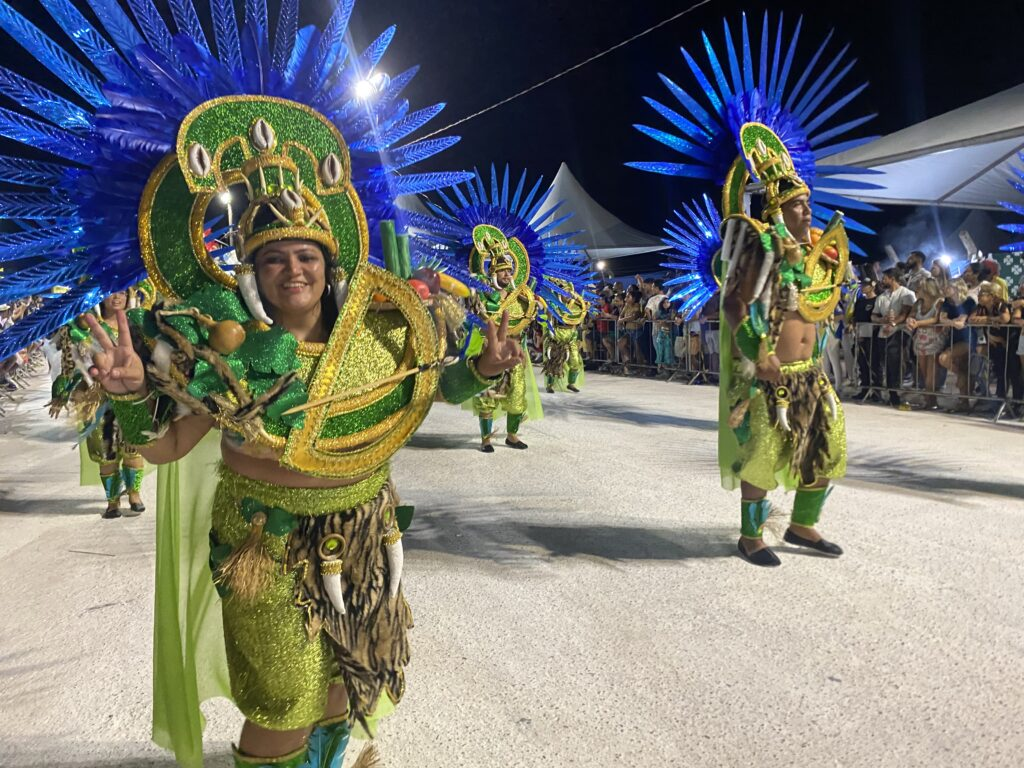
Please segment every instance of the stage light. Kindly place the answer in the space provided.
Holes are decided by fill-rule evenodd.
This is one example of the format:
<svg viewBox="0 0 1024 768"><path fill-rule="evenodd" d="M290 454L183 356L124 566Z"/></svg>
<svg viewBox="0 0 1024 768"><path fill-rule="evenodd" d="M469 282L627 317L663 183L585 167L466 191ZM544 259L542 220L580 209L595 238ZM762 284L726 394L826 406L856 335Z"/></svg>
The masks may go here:
<svg viewBox="0 0 1024 768"><path fill-rule="evenodd" d="M219 201L224 205L229 205L232 201L232 195L230 191L224 191L218 194Z"/></svg>
<svg viewBox="0 0 1024 768"><path fill-rule="evenodd" d="M597 270L602 271L604 270L606 266L606 262L602 260L597 262L595 266L596 266Z"/></svg>
<svg viewBox="0 0 1024 768"><path fill-rule="evenodd" d="M361 80L356 83L354 90L356 97L364 101L370 99L375 94L376 90L372 82L368 80Z"/></svg>
<svg viewBox="0 0 1024 768"><path fill-rule="evenodd" d="M949 266L952 263L953 259L950 255L946 254L941 254L937 259L939 263L945 266Z"/></svg>

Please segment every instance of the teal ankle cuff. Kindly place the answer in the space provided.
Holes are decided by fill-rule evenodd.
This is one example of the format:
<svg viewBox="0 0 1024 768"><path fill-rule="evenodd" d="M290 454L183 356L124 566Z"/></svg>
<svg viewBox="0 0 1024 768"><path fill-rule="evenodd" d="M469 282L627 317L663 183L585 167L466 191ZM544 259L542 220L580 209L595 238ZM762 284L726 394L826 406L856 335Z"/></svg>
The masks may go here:
<svg viewBox="0 0 1024 768"><path fill-rule="evenodd" d="M769 516L771 509L771 504L767 498L753 501L747 500L741 500L741 536L748 538L762 538L763 527Z"/></svg>

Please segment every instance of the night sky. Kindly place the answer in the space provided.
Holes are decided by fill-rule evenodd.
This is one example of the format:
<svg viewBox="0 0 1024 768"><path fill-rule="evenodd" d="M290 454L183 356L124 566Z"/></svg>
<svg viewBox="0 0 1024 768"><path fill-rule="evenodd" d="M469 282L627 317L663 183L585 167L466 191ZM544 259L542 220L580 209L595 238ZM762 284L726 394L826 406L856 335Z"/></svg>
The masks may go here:
<svg viewBox="0 0 1024 768"><path fill-rule="evenodd" d="M700 9L544 87L451 131L464 137L458 146L419 166L423 169L487 167L493 161L553 177L561 161L566 162L593 198L630 224L656 235L673 207L708 188L698 183L636 171L622 166L627 160L679 160L679 156L632 129L634 122L670 129L640 98L672 99L655 75L662 71L688 90L696 87L678 47L685 44L703 65L706 61L700 48L700 29L706 29L716 46L722 42L721 17L729 16L735 35L741 10L751 13L752 37L759 41L761 16L766 6L714 0ZM418 62L423 68L406 92L414 109L444 100L449 106L423 133L442 127L570 66L692 5L695 0L634 1L596 0L358 0L351 28L357 44L365 45L393 22L399 30L380 68L395 74ZM847 43L859 61L847 83L871 82L869 89L842 113L849 117L877 110L879 117L861 130L882 135L1016 85L1024 78L1024 47L1009 35L1024 31L1024 4L1018 0L975 0L955 15L937 3L918 0L829 1L816 3L772 2L770 12L786 12L786 29L792 29L799 14L805 15L797 61L810 57L822 35L835 25L834 52ZM0 46L0 64L24 73L28 62L19 47ZM14 0L15 7L29 9L45 30L56 30L36 0ZM303 1L306 22L325 19L329 3ZM880 228L904 215L899 209L870 221ZM276 0L268 1L276 19Z"/></svg>

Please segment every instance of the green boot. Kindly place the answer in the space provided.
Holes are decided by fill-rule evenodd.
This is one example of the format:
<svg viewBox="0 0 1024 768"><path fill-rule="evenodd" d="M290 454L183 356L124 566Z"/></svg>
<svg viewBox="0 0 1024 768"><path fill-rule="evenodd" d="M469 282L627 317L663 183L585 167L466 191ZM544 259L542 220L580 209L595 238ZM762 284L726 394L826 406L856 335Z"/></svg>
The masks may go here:
<svg viewBox="0 0 1024 768"><path fill-rule="evenodd" d="M112 519L121 517L120 506L120 499L122 492L122 477L120 472L116 471L110 475L104 474L100 475L101 482L104 488L107 501L107 507L101 516L105 519Z"/></svg>

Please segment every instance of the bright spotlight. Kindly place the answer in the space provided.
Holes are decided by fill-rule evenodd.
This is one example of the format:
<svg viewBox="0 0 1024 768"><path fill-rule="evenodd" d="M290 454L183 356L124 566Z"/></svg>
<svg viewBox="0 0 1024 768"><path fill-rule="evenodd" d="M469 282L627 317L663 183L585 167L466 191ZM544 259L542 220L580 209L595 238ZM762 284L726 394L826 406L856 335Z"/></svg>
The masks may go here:
<svg viewBox="0 0 1024 768"><path fill-rule="evenodd" d="M230 191L224 191L218 194L219 201L224 205L229 205L232 201L232 196Z"/></svg>
<svg viewBox="0 0 1024 768"><path fill-rule="evenodd" d="M595 266L599 271L603 271L604 270L606 266L606 262L602 260L597 262Z"/></svg>
<svg viewBox="0 0 1024 768"><path fill-rule="evenodd" d="M948 265L952 263L953 259L950 255L946 254L941 254L938 258L939 263L945 266L950 266Z"/></svg>
<svg viewBox="0 0 1024 768"><path fill-rule="evenodd" d="M369 99L376 93L376 89L373 83L369 80L362 80L355 83L354 91L357 98L364 101Z"/></svg>

